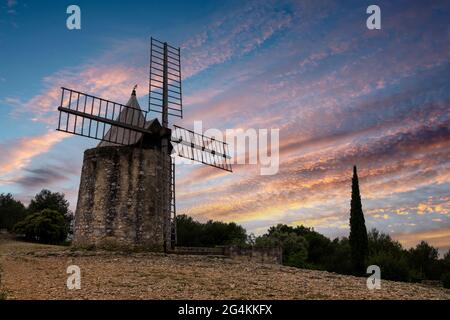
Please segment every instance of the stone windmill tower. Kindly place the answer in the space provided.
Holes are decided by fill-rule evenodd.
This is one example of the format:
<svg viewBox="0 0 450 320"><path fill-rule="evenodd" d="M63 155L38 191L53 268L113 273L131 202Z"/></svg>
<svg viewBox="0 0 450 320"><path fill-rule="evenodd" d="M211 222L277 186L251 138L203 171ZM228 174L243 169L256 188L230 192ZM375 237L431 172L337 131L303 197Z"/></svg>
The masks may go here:
<svg viewBox="0 0 450 320"><path fill-rule="evenodd" d="M128 101L125 105L67 88L62 88L61 103L59 107L59 120L57 130L101 141L96 147L85 151L75 218L73 243L77 246L95 246L136 247L158 251L169 251L176 243L175 167L172 157L174 150L176 155L232 172L226 143L177 126L172 131L169 127L168 116L183 117L182 103L180 50L151 37L149 85L149 101L147 111L141 108L137 99L135 86ZM151 118L149 112L161 113L161 122L156 118Z"/></svg>

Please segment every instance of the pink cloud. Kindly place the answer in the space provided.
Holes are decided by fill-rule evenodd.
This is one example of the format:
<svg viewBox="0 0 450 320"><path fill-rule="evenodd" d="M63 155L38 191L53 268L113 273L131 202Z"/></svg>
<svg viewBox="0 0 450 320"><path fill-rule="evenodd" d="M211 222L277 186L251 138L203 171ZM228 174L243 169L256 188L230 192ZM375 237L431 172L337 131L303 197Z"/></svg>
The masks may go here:
<svg viewBox="0 0 450 320"><path fill-rule="evenodd" d="M67 136L63 134L53 130L37 136L25 137L4 143L2 147L2 154L0 157L0 174L1 180L11 182L17 177L15 174L28 165L32 158L47 152L56 144Z"/></svg>
<svg viewBox="0 0 450 320"><path fill-rule="evenodd" d="M220 18L212 23L196 36L187 40L181 47L184 55L183 62L185 64L183 70L184 78L188 78L214 65L223 63L235 56L240 56L250 52L259 46L280 30L287 28L292 22L292 18L289 13L283 11L275 12L267 3L263 5L257 1L252 1L241 6L236 10Z"/></svg>

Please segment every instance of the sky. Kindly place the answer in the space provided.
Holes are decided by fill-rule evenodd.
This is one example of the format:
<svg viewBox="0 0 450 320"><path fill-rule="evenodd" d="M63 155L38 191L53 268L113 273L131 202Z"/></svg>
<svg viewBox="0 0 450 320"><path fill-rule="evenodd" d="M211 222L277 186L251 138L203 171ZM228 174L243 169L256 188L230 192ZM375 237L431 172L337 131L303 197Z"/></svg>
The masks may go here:
<svg viewBox="0 0 450 320"><path fill-rule="evenodd" d="M279 169L276 175L260 175L259 165L235 165L232 173L201 165L177 164L177 214L188 214L199 220L235 221L258 236L277 223L308 226L332 238L348 235L352 166L357 164L366 226L389 234L408 248L424 239L442 251L450 249L450 7L449 1L305 1L301 0L215 1L48 1L0 0L0 192L9 192L26 204L43 188L65 193L73 211L76 206L83 151L96 145L97 141L56 132L60 87L64 86L122 103L127 101L134 84L138 84L137 94L141 106L147 106L149 42L150 35L181 48L182 63L184 119L171 118L170 123L192 128L195 121L202 121L203 128L232 129L279 129ZM381 8L381 30L368 30L366 7L375 3ZM67 6L77 4L81 10L81 31L66 28Z"/></svg>

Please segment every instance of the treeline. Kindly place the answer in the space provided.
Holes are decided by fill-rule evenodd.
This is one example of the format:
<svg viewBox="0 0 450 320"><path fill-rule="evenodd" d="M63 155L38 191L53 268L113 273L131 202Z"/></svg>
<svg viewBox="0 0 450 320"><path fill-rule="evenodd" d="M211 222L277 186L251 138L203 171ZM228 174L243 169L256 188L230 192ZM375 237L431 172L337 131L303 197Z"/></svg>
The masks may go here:
<svg viewBox="0 0 450 320"><path fill-rule="evenodd" d="M238 245L246 243L247 237L246 230L235 223L226 223L214 221L211 220L205 223L201 223L186 215L179 215L177 218L177 233L178 237L177 246L196 247L210 247L220 245L229 245L234 244Z"/></svg>
<svg viewBox="0 0 450 320"><path fill-rule="evenodd" d="M65 198L64 194L44 189L36 195L27 206L17 200L10 194L0 194L0 229L5 229L20 236L23 236L26 240L51 244L64 244L66 241L71 231L71 225L72 215L69 209L69 203Z"/></svg>
<svg viewBox="0 0 450 320"><path fill-rule="evenodd" d="M345 237L332 240L310 228L302 226L293 227L281 224L272 227L264 235L257 237L247 234L244 228L234 223L228 223L210 221L203 223L198 222L187 216L181 215L177 217L178 245L183 246L200 246L233 245L263 247L280 246L283 250L283 264L295 267L322 270L344 274L355 274L351 260L351 250L349 239ZM366 265L379 265L383 279L399 281L418 282L425 280L442 280L445 287L450 288L450 250L445 254L443 259L439 259L438 250L424 241L420 243L414 248L408 250L404 249L400 243L394 240L388 235L373 229L368 233L368 254Z"/></svg>

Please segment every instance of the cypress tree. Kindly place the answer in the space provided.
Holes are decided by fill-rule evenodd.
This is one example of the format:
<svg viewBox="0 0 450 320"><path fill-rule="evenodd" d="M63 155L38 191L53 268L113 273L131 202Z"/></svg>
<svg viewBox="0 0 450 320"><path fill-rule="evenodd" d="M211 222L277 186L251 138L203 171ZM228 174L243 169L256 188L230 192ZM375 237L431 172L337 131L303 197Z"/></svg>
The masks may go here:
<svg viewBox="0 0 450 320"><path fill-rule="evenodd" d="M351 260L354 272L357 275L361 275L365 274L366 262L368 251L368 238L362 206L358 179L356 165L353 169L352 188L351 208L350 215L350 233L349 240L351 251Z"/></svg>

